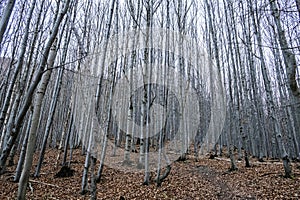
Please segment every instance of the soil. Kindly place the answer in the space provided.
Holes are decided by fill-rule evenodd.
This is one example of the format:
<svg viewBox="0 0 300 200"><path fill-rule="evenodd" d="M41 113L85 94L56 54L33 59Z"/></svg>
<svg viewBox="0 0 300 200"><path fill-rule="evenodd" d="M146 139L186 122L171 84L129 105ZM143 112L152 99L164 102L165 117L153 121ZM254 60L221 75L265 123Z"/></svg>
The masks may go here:
<svg viewBox="0 0 300 200"><path fill-rule="evenodd" d="M293 179L284 178L282 163L277 160L267 160L264 162L257 162L256 158L251 158L252 167L248 168L244 167L244 162L237 161L238 171L229 172L230 164L228 157L217 157L213 159L209 159L209 155L201 157L197 162L190 154L187 160L180 162L173 162L171 172L161 185L161 187L157 187L153 180L148 186L143 185L143 173L133 173L116 170L105 166L103 172L103 176L101 180L97 185L97 195L98 199L250 199L300 199L300 170L299 163L292 163L293 173ZM79 149L74 150L73 155L73 159L69 168L63 167L57 163L58 150L54 149L46 151L44 163L42 167L40 177L35 178L31 175L27 193L27 199L90 199L89 193L81 196L80 192L85 156L81 155ZM14 173L16 165L7 168L7 173L0 176L0 199L15 199L18 187L18 183L13 182ZM155 173L152 173L152 179L155 179ZM32 173L33 175L35 165L32 167ZM35 156L35 163L38 161Z"/></svg>

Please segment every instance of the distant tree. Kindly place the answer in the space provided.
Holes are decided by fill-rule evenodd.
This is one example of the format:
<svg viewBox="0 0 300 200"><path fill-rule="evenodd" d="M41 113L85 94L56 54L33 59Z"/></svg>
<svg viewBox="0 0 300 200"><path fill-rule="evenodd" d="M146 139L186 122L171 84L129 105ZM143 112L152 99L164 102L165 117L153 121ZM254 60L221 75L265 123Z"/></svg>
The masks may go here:
<svg viewBox="0 0 300 200"><path fill-rule="evenodd" d="M107 143L108 138L107 138L109 131L109 126L111 118L111 106L112 106L111 102L113 94L113 83L115 76L115 71L111 69L109 69L110 71L110 75L109 73L110 79L110 84L109 95L108 99L110 100L110 103L108 103L107 112L106 123L104 133L103 144L100 157L100 165L98 169L98 173L96 177L96 181L99 182L101 178L102 172L104 165L104 161L106 153ZM101 72L100 77L98 83L96 94L97 95L96 100L96 105L99 105L99 101L101 88L101 83L102 81L101 76L103 75L105 67L105 60L108 52L108 48L107 50L109 39L111 34L111 30L113 15L115 8L115 4L116 0L113 0L111 3L109 13L109 18L107 19L105 36L104 39L104 47L101 59L100 60L100 68ZM100 108L98 107L95 109L97 110Z"/></svg>

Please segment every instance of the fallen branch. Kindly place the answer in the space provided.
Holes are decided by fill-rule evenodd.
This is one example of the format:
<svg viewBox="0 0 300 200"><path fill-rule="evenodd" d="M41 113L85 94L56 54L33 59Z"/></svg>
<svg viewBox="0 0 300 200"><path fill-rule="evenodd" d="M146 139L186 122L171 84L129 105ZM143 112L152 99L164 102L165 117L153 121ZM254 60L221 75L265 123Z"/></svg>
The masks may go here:
<svg viewBox="0 0 300 200"><path fill-rule="evenodd" d="M260 162L256 161L252 162L252 164L265 165L281 165L282 163L280 161L276 160L277 161L273 160L267 160L264 162ZM224 158L215 157L216 160L218 160L230 162L230 159ZM236 161L239 163L244 162L242 161Z"/></svg>
<svg viewBox="0 0 300 200"><path fill-rule="evenodd" d="M270 175L275 175L279 174L275 172L271 172L269 173L265 173L259 176L261 176L262 177Z"/></svg>
<svg viewBox="0 0 300 200"><path fill-rule="evenodd" d="M38 181L37 181L30 179L29 182L42 184L45 185L54 187L61 188L57 185L51 184Z"/></svg>

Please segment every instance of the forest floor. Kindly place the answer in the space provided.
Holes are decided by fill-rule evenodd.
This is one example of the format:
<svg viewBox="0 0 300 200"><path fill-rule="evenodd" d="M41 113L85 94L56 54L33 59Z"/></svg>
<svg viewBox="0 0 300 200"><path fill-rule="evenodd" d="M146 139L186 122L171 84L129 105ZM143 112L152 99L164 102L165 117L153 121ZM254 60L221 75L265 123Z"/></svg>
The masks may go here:
<svg viewBox="0 0 300 200"><path fill-rule="evenodd" d="M283 167L280 161L268 160L261 163L252 158L251 161L252 167L248 168L244 168L244 162L238 161L237 165L239 169L237 171L229 172L230 163L228 158L224 157L218 157L214 159L209 159L209 156L203 157L197 161L189 155L186 161L172 163L171 173L163 182L161 187L157 187L154 182L147 186L142 185L143 177L143 173L134 173L119 171L106 167L104 168L102 180L97 185L97 195L98 199L300 199L300 163L292 163L294 178L288 179L283 177ZM70 177L60 178L55 178L55 174L60 170L61 166L55 164L59 150L49 150L46 152L44 164L39 178L30 177L30 183L27 192L27 199L60 199L64 200L73 199L90 199L89 194L83 195L80 194L82 175L85 157L80 154L80 150L78 149L73 152L73 159L70 166L74 171L74 175ZM13 182L15 166L9 167L6 173L0 177L0 199L15 199L18 186L18 183Z"/></svg>

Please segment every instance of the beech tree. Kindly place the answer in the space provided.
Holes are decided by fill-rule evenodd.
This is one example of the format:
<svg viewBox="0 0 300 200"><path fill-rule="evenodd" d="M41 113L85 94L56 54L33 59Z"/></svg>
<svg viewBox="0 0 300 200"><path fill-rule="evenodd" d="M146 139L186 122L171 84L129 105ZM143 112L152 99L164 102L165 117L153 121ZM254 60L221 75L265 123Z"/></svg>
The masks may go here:
<svg viewBox="0 0 300 200"><path fill-rule="evenodd" d="M24 199L32 165L37 164L34 175L38 177L43 171L43 160L48 148L58 148L56 166L72 167L73 150L80 147L85 160L82 173L81 194L91 193L91 199L97 199L97 187L107 165L114 165L109 161L113 155L123 169L144 170L143 184L148 185L154 182L160 187L172 170L172 161L184 161L194 155L197 161L206 153L213 157L227 155L230 160L229 169L238 171L236 160L245 159L245 166L249 167L253 159L263 162L270 158L282 160L285 177L293 178L291 161L300 159L299 116L299 76L300 48L299 34L300 1L264 0L228 0L216 1L172 0L80 1L76 0L56 1L10 1L1 2L0 42L0 174L4 173L7 165L15 168L14 182L19 182L18 199ZM169 152L175 153L178 158L171 158ZM38 156L38 163L33 163L33 157ZM221 114L226 108L226 117ZM18 157L17 166L13 161ZM153 178L153 165L156 173ZM195 146L192 154L191 144ZM220 114L225 119L219 120Z"/></svg>
<svg viewBox="0 0 300 200"><path fill-rule="evenodd" d="M34 110L33 111L31 125L29 133L29 138L28 138L26 154L25 159L24 168L21 175L19 183L18 195L18 199L25 199L26 190L30 172L31 167L33 159L33 155L35 147L36 139L36 134L40 118L41 109L42 101L44 97L47 86L50 78L51 72L51 70L47 70L49 71L45 72L41 80L40 85L38 89L37 94L35 98ZM53 46L49 54L49 58L48 63L49 67L52 67L54 63L56 55L56 49L57 41L54 41Z"/></svg>

